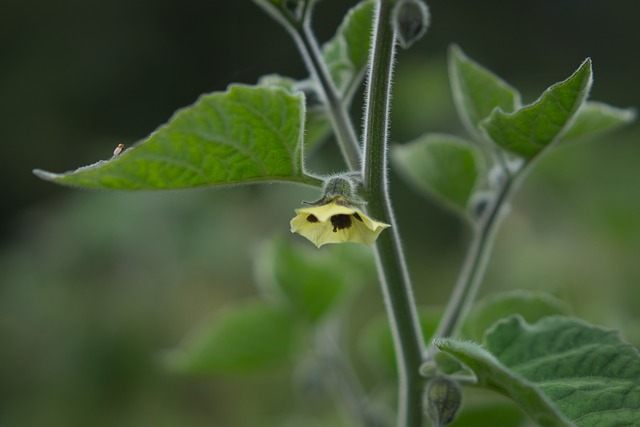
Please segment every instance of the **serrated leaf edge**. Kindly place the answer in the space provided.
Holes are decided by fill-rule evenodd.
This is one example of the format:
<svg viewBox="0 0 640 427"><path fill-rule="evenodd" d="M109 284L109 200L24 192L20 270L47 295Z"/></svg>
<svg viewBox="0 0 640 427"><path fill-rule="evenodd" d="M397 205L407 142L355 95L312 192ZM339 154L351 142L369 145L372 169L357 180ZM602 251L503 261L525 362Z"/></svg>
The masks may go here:
<svg viewBox="0 0 640 427"><path fill-rule="evenodd" d="M491 365L492 364L503 374L513 379L519 385L526 387L535 394L538 399L547 406L566 427L577 427L560 412L549 398L534 384L513 372L502 363L492 354L481 345L469 340L462 340L450 338L436 338L433 342L437 348L453 356L473 373L477 377L477 373L455 354L457 350L447 344L452 343L456 346L459 346L459 350L464 351L464 348L473 345L471 353L477 355L481 362ZM512 397L505 393L499 388L490 384L481 384L478 377L479 385L493 390L510 398ZM535 414L528 414L533 417Z"/></svg>
<svg viewBox="0 0 640 427"><path fill-rule="evenodd" d="M201 102L203 98L213 95L228 96L237 88L264 89L282 92L298 100L300 107L300 130L296 147L292 157L293 164L292 169L297 175L279 177L271 176L267 179L262 179L235 181L229 181L219 184L204 184L197 187L218 187L238 185L247 185L261 183L286 182L299 183L317 187L321 187L324 183L320 178L307 172L304 153L304 142L306 119L305 95L300 91L293 93L285 88L268 85L250 85L233 83L229 85L225 91L204 93L199 96L194 103L176 110L167 121L158 127L144 138L139 140L125 150L119 155L106 160L100 160L94 163L61 173L55 173L40 169L33 169L32 173L42 179L72 187L81 188L91 188L78 185L59 182L60 179L102 167L113 162L123 161L133 150L150 139L157 133L169 126L179 116ZM166 188L145 188L144 191L154 191L167 190ZM119 189L123 191L140 191L137 189ZM173 188L170 190L176 190L182 188ZM195 187L183 187L186 189ZM300 162L298 167L298 157Z"/></svg>

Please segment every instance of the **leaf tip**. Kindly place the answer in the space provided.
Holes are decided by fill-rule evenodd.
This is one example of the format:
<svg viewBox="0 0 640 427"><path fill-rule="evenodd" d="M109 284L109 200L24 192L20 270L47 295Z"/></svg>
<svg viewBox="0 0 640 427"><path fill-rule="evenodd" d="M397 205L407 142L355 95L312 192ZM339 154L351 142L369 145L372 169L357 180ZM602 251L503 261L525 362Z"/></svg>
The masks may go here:
<svg viewBox="0 0 640 427"><path fill-rule="evenodd" d="M582 63L579 68L578 72L582 71L588 74L588 79L587 83L588 87L590 87L592 83L593 77L593 66L591 57L587 57Z"/></svg>
<svg viewBox="0 0 640 427"><path fill-rule="evenodd" d="M448 50L448 59L449 67L452 73L457 73L457 67L462 66L459 64L464 61L468 61L469 59L465 54L459 45L455 43L449 45Z"/></svg>
<svg viewBox="0 0 640 427"><path fill-rule="evenodd" d="M458 44L457 43L453 43L449 45L448 50L449 54L451 55L460 56L464 56L464 54L462 50Z"/></svg>
<svg viewBox="0 0 640 427"><path fill-rule="evenodd" d="M39 169L38 170L37 168L32 170L32 173L37 177L44 180L49 181L55 181L59 174L54 173Z"/></svg>

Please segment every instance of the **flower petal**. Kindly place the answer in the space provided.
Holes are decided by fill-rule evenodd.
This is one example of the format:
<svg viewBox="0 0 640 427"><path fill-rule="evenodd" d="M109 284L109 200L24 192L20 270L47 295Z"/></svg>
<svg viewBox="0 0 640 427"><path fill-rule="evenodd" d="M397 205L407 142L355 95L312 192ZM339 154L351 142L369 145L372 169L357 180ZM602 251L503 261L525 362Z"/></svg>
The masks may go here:
<svg viewBox="0 0 640 427"><path fill-rule="evenodd" d="M359 212L358 210L344 205L335 203L335 201L333 201L324 205L323 205L300 209L296 209L296 213L300 213L309 215L310 214L314 215L320 222L325 222L329 221L332 216L337 215L351 215Z"/></svg>
<svg viewBox="0 0 640 427"><path fill-rule="evenodd" d="M373 220L358 209L345 205L343 199L335 199L328 203L318 206L296 210L297 215L290 222L292 232L300 234L319 247L325 244L351 242L372 245L382 231L390 225Z"/></svg>

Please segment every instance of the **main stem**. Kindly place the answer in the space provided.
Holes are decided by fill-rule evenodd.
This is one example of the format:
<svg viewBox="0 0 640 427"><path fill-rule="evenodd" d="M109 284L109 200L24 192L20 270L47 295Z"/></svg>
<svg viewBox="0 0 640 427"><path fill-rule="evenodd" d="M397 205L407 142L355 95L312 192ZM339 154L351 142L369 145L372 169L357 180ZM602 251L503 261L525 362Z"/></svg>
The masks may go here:
<svg viewBox="0 0 640 427"><path fill-rule="evenodd" d="M419 371L424 351L424 343L415 305L410 281L388 192L387 160L388 154L388 128L390 105L391 85L395 52L395 34L391 21L391 15L395 0L379 0L375 18L373 43L370 54L364 120L364 151L363 174L364 184L368 199L368 211L375 218L391 225L390 229L385 231L379 236L375 248L376 259L386 307L392 329L398 366L399 386L398 417L397 427L418 427L422 425L423 418L421 400L423 384Z"/></svg>

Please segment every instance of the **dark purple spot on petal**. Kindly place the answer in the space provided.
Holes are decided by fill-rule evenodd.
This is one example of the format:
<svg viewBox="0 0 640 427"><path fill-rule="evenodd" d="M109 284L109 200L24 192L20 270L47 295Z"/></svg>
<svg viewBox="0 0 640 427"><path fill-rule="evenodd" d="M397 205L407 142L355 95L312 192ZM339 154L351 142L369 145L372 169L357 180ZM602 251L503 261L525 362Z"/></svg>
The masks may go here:
<svg viewBox="0 0 640 427"><path fill-rule="evenodd" d="M333 232L337 232L337 230L340 230L351 227L352 223L350 215L340 214L331 217L330 219L333 226Z"/></svg>
<svg viewBox="0 0 640 427"><path fill-rule="evenodd" d="M315 223L319 221L315 215L311 214L307 216L306 220L311 223Z"/></svg>

